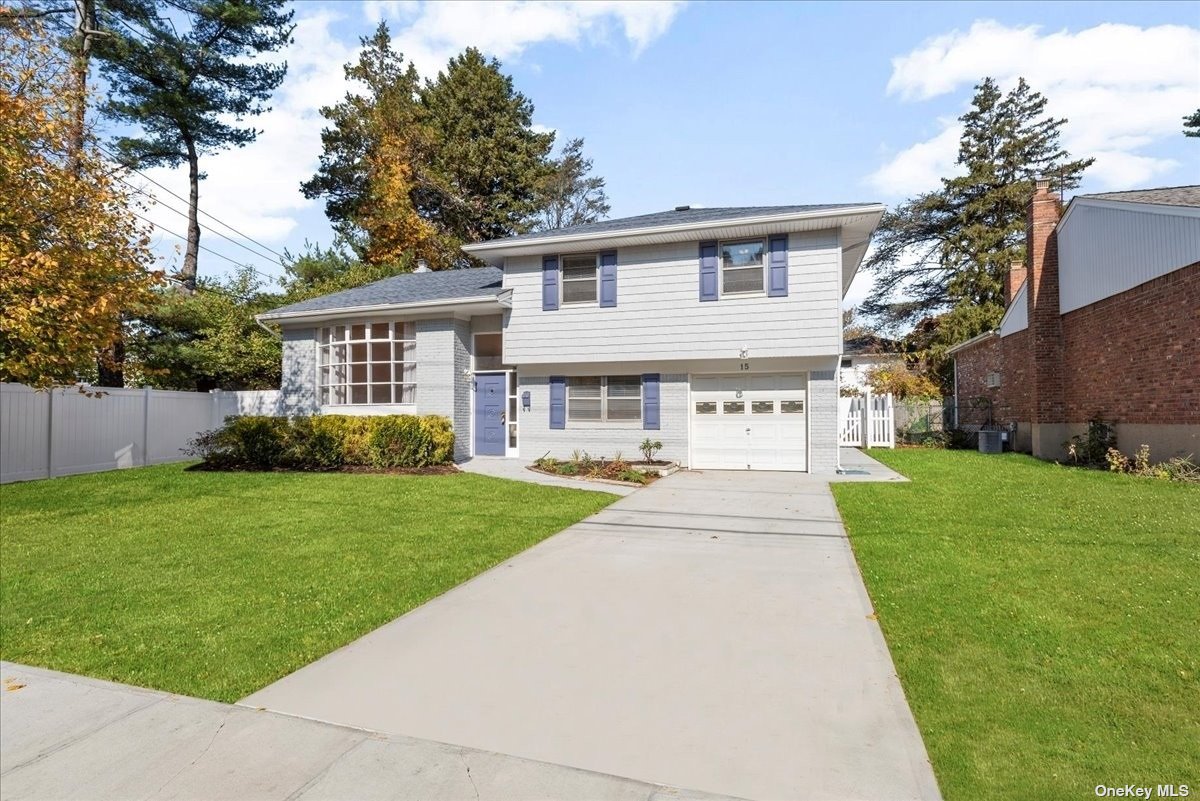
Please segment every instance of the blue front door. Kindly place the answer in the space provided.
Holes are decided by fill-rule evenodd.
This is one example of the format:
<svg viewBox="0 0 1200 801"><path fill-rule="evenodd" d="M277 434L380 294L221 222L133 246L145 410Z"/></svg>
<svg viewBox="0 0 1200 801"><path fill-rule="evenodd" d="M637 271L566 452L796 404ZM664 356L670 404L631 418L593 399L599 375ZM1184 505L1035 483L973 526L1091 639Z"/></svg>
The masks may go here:
<svg viewBox="0 0 1200 801"><path fill-rule="evenodd" d="M505 408L507 404L507 374L484 374L475 376L474 393L474 442L476 455L505 455L506 447L506 421Z"/></svg>

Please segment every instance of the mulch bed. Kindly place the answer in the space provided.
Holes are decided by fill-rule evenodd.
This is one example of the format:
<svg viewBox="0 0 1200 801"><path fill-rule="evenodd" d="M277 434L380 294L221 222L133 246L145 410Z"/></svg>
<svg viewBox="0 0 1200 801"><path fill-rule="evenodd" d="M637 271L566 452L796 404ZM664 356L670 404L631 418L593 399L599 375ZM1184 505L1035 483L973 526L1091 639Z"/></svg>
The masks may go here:
<svg viewBox="0 0 1200 801"><path fill-rule="evenodd" d="M209 466L203 463L187 467L187 471L226 472L262 472L285 473L344 473L367 474L420 475L443 475L456 474L462 472L457 466L452 464L442 465L435 465L417 468L405 468L399 467L383 468L355 465L323 470L302 470L282 468L275 468L267 470L262 470L251 468L226 468Z"/></svg>

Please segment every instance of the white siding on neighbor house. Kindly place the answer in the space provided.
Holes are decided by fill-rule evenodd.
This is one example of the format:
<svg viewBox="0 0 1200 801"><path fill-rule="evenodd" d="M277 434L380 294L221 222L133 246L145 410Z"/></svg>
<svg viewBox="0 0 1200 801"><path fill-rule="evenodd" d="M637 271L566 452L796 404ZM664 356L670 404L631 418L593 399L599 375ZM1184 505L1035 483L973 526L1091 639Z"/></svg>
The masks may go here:
<svg viewBox="0 0 1200 801"><path fill-rule="evenodd" d="M541 256L506 259L504 285L512 291L512 310L505 329L504 354L506 363L522 365L620 360L737 358L743 347L755 358L836 354L841 345L841 254L837 230L789 234L789 293L787 297L731 296L703 303L699 299L699 241L618 249L617 307L604 309L595 304L561 307L554 311L542 311Z"/></svg>
<svg viewBox="0 0 1200 801"><path fill-rule="evenodd" d="M1060 280L1060 312L1064 314L1120 293L1175 270L1200 261L1200 209L1155 205L1152 210L1145 204L1076 200L1057 231Z"/></svg>
<svg viewBox="0 0 1200 801"><path fill-rule="evenodd" d="M1026 329L1028 325L1028 306L1027 295L1028 281L1019 288L1010 305L1003 315L999 328L1000 336L1004 337Z"/></svg>

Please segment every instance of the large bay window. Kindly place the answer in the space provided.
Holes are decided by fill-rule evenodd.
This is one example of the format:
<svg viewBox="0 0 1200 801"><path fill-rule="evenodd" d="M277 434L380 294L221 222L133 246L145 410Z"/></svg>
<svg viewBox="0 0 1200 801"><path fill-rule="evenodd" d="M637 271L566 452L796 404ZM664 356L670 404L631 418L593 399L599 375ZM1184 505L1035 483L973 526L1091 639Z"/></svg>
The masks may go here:
<svg viewBox="0 0 1200 801"><path fill-rule="evenodd" d="M415 404L415 339L414 324L410 322L372 322L366 323L327 326L320 329L318 344L318 377L321 405Z"/></svg>
<svg viewBox="0 0 1200 801"><path fill-rule="evenodd" d="M642 414L642 386L640 376L573 377L567 378L567 420L577 422L605 422L640 421Z"/></svg>

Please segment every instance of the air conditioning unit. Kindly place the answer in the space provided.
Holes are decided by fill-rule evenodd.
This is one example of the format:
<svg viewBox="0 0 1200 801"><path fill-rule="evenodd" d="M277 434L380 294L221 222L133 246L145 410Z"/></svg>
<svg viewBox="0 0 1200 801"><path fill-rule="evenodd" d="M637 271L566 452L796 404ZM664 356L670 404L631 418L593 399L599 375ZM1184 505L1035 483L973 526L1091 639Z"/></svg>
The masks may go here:
<svg viewBox="0 0 1200 801"><path fill-rule="evenodd" d="M980 453L991 454L995 454L1002 453L1003 447L1003 440L1002 436L1003 432L994 430L980 430L978 433L978 449Z"/></svg>

